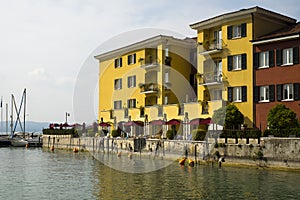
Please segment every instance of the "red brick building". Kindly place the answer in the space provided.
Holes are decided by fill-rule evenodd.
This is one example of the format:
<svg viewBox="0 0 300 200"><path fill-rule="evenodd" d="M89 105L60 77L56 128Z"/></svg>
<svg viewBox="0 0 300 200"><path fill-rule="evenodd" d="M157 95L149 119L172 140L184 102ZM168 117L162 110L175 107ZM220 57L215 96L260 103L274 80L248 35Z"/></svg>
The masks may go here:
<svg viewBox="0 0 300 200"><path fill-rule="evenodd" d="M299 57L300 35L300 23L298 23L278 31L256 39L253 43L254 47L254 92L253 96L255 104L254 108L255 118L255 125L262 130L264 130L268 127L267 122L267 117L269 110L281 102L296 113L299 120L300 118L300 70Z"/></svg>

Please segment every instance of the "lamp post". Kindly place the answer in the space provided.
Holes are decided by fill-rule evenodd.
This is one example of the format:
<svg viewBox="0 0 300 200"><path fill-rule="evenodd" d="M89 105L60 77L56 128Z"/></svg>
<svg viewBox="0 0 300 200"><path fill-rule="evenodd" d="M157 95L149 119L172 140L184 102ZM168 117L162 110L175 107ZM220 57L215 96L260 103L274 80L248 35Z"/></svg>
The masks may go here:
<svg viewBox="0 0 300 200"><path fill-rule="evenodd" d="M67 119L69 115L70 117L70 113L66 112L65 114L66 122L67 125L68 121Z"/></svg>

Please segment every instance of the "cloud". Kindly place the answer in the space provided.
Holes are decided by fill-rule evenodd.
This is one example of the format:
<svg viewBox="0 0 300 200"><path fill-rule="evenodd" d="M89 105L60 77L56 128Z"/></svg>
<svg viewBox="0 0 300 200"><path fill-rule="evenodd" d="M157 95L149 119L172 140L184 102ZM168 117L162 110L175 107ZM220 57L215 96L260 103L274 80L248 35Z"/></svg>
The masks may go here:
<svg viewBox="0 0 300 200"><path fill-rule="evenodd" d="M28 76L31 78L32 78L36 80L40 80L44 81L48 79L48 77L46 73L44 68L36 68L32 70L33 71L28 72Z"/></svg>

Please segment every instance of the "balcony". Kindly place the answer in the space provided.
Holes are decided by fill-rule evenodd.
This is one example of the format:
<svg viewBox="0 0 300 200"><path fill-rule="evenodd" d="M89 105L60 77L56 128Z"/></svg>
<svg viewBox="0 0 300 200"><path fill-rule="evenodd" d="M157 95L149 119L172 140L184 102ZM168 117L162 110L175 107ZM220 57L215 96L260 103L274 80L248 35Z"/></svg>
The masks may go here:
<svg viewBox="0 0 300 200"><path fill-rule="evenodd" d="M158 84L156 83L150 83L146 84L140 84L140 93L145 94L154 94L158 93Z"/></svg>
<svg viewBox="0 0 300 200"><path fill-rule="evenodd" d="M140 62L140 66L142 69L146 69L146 70L150 69L154 69L158 67L159 65L159 61L158 59L154 59L151 57L149 57L149 58L145 60L145 59L142 58L138 61Z"/></svg>
<svg viewBox="0 0 300 200"><path fill-rule="evenodd" d="M213 39L215 40L204 41L201 47L202 47L199 51L200 54L203 55L218 53L222 51L223 45L223 40L217 40Z"/></svg>
<svg viewBox="0 0 300 200"><path fill-rule="evenodd" d="M201 84L202 85L210 85L221 84L223 80L222 77L222 73L218 72L219 73L213 72L207 72L209 73L204 73L202 76L203 80Z"/></svg>

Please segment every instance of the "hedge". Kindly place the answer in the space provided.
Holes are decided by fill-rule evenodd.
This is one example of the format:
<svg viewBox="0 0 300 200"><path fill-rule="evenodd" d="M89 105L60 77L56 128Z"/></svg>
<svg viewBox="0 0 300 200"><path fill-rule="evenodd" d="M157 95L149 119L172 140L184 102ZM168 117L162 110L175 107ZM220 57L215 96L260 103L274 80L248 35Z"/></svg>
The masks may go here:
<svg viewBox="0 0 300 200"><path fill-rule="evenodd" d="M283 130L275 129L268 129L264 131L263 136L266 137L270 135L273 135L275 137L286 137L293 136L300 137L300 128L292 128L290 129L281 129Z"/></svg>
<svg viewBox="0 0 300 200"><path fill-rule="evenodd" d="M240 130L223 130L221 135L219 136L222 138L258 138L262 136L260 135L262 135L260 130L244 130L246 131Z"/></svg>
<svg viewBox="0 0 300 200"><path fill-rule="evenodd" d="M72 128L73 129L43 129L43 134L46 135L72 135L72 137L78 137L78 133L76 129Z"/></svg>

